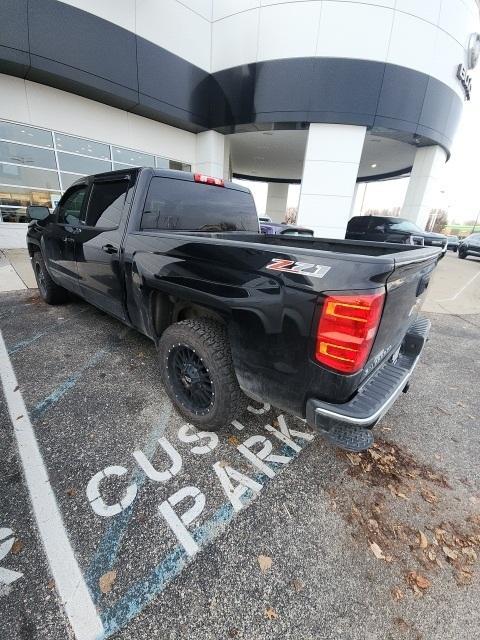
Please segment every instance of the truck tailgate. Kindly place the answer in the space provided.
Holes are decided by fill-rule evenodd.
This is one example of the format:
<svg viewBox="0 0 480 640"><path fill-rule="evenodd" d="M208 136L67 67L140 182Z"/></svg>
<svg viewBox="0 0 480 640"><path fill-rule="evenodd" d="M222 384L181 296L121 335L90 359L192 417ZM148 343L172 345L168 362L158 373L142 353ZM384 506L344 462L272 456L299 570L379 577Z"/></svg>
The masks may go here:
<svg viewBox="0 0 480 640"><path fill-rule="evenodd" d="M395 259L395 267L392 273L388 276L386 284L386 298L380 326L368 361L364 369L363 378L367 377L383 360L394 353L402 341L408 328L416 319L426 294L430 278L440 255L440 251L437 253L414 259L407 254L396 254Z"/></svg>

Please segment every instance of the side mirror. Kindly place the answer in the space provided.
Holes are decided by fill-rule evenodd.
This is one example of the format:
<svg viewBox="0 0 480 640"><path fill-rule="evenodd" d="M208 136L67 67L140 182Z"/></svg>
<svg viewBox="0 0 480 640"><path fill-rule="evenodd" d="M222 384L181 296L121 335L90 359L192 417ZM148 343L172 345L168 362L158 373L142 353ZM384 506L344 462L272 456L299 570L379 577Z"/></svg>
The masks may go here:
<svg viewBox="0 0 480 640"><path fill-rule="evenodd" d="M39 221L44 220L50 215L50 211L48 207L44 206L28 205L26 211L28 221L36 220Z"/></svg>

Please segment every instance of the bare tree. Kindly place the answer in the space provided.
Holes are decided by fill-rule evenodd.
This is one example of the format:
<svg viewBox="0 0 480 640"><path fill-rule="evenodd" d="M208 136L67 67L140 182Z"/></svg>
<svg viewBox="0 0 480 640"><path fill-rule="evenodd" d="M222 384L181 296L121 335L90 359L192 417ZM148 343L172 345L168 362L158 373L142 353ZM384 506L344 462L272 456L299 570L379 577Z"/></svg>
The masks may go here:
<svg viewBox="0 0 480 640"><path fill-rule="evenodd" d="M429 224L428 222L427 227L428 229L433 222L431 230L436 233L442 233L444 228L448 225L448 214L446 210L440 209L433 209L430 212Z"/></svg>
<svg viewBox="0 0 480 640"><path fill-rule="evenodd" d="M294 207L287 208L287 210L285 216L285 222L288 224L296 224L298 212L298 209Z"/></svg>

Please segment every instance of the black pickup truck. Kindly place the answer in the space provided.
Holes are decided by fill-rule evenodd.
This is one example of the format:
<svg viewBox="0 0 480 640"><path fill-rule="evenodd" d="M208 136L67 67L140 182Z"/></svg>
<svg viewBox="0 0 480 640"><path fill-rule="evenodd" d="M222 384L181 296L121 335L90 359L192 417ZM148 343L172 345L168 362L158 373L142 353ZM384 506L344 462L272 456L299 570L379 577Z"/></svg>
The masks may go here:
<svg viewBox="0 0 480 640"><path fill-rule="evenodd" d="M28 247L41 296L50 304L62 303L71 291L151 338L158 348L160 376L173 404L191 423L213 431L226 426L240 413L248 396L304 418L337 445L352 450L363 450L373 443L371 429L407 386L429 331L429 321L418 316L419 307L440 254L440 249L405 245L261 234L252 194L239 185L197 174L144 168L135 168L82 178L66 191L53 213L43 207L29 207Z"/></svg>

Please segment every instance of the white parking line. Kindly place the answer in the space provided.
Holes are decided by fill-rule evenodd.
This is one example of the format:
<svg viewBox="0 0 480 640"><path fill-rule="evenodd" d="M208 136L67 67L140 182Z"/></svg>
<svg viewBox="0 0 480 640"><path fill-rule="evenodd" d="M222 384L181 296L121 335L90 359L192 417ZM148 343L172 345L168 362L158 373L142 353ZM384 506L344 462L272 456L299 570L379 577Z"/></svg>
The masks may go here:
<svg viewBox="0 0 480 640"><path fill-rule="evenodd" d="M464 285L454 296L449 298L436 300L436 302L442 302L453 301L459 297L463 292L476 278L480 276L480 272L476 274L468 281Z"/></svg>
<svg viewBox="0 0 480 640"><path fill-rule="evenodd" d="M5 397L13 427L25 478L40 535L58 592L77 640L95 640L103 635L104 629L85 582L83 575L77 562L66 531L47 472L23 398L19 389L17 380L0 331L0 373Z"/></svg>

